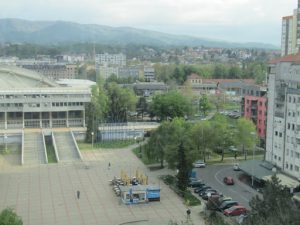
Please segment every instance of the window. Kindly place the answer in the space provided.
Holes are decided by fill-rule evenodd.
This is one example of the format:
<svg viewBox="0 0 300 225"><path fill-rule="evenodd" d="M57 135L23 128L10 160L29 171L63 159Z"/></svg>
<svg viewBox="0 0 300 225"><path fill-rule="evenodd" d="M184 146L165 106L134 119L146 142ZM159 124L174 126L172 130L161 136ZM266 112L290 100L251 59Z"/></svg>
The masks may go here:
<svg viewBox="0 0 300 225"><path fill-rule="evenodd" d="M299 172L299 166L296 166L295 164L295 171L298 172Z"/></svg>
<svg viewBox="0 0 300 225"><path fill-rule="evenodd" d="M279 137L282 137L282 132L279 132Z"/></svg>
<svg viewBox="0 0 300 225"><path fill-rule="evenodd" d="M275 136L278 136L278 131L275 131Z"/></svg>
<svg viewBox="0 0 300 225"><path fill-rule="evenodd" d="M287 129L290 129L290 123L288 123Z"/></svg>
<svg viewBox="0 0 300 225"><path fill-rule="evenodd" d="M291 163L290 168L290 170L293 171L293 165Z"/></svg>

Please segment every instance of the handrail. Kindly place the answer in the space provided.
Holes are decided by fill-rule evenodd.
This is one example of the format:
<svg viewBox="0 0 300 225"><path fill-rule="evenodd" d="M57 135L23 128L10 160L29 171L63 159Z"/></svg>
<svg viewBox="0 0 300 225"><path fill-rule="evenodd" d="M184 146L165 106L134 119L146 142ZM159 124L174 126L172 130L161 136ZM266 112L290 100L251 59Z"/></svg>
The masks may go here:
<svg viewBox="0 0 300 225"><path fill-rule="evenodd" d="M78 154L80 159L82 160L82 156L78 146L76 140L74 136L73 131L70 131L72 138L76 148Z"/></svg>
<svg viewBox="0 0 300 225"><path fill-rule="evenodd" d="M46 163L47 165L48 163L47 148L46 147L45 138L43 130L42 131L41 133L43 142L44 151Z"/></svg>
<svg viewBox="0 0 300 225"><path fill-rule="evenodd" d="M21 154L21 165L25 164L24 163L24 130L22 130L22 139Z"/></svg>
<svg viewBox="0 0 300 225"><path fill-rule="evenodd" d="M54 132L51 132L52 140L53 145L55 154L56 156L57 162L59 162L60 161L58 153L55 139L54 134Z"/></svg>

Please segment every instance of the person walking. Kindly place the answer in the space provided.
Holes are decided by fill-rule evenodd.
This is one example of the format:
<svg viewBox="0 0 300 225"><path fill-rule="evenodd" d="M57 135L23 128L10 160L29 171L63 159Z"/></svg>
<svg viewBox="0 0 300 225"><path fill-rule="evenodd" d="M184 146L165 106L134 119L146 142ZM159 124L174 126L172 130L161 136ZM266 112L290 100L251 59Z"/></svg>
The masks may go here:
<svg viewBox="0 0 300 225"><path fill-rule="evenodd" d="M108 169L110 169L111 165L110 161L108 164Z"/></svg>
<svg viewBox="0 0 300 225"><path fill-rule="evenodd" d="M191 210L189 209L188 208L186 212L187 214L187 220L191 220L190 219Z"/></svg>
<svg viewBox="0 0 300 225"><path fill-rule="evenodd" d="M78 189L77 194L77 199L80 199L80 191Z"/></svg>

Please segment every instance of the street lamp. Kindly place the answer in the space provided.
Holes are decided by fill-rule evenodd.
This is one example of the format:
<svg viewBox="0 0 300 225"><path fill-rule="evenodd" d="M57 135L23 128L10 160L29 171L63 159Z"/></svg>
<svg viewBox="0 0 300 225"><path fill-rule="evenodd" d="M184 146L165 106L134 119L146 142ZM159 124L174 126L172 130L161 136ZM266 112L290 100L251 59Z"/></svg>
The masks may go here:
<svg viewBox="0 0 300 225"><path fill-rule="evenodd" d="M4 139L5 149L5 153L7 153L7 135L5 133L3 137Z"/></svg>
<svg viewBox="0 0 300 225"><path fill-rule="evenodd" d="M94 132L91 132L92 138L92 151L93 149L94 137Z"/></svg>
<svg viewBox="0 0 300 225"><path fill-rule="evenodd" d="M254 147L252 153L253 153L252 156L252 173L251 182L251 186L254 187L254 159L255 155L256 141L256 134L255 132L251 132L252 137L253 135Z"/></svg>

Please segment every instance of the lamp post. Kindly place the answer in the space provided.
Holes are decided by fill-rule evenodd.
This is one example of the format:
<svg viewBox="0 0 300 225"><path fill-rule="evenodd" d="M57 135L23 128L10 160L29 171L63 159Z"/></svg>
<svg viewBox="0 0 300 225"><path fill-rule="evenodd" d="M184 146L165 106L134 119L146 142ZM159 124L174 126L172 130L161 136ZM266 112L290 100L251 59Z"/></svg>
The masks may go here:
<svg viewBox="0 0 300 225"><path fill-rule="evenodd" d="M7 153L7 135L5 133L3 137L4 139L5 149L5 153Z"/></svg>
<svg viewBox="0 0 300 225"><path fill-rule="evenodd" d="M251 134L253 137L254 147L252 153L253 153L252 156L252 173L251 182L251 186L254 187L254 160L255 156L256 140L256 134L255 132L251 132Z"/></svg>
<svg viewBox="0 0 300 225"><path fill-rule="evenodd" d="M91 132L92 138L92 151L93 149L94 137L94 132Z"/></svg>

